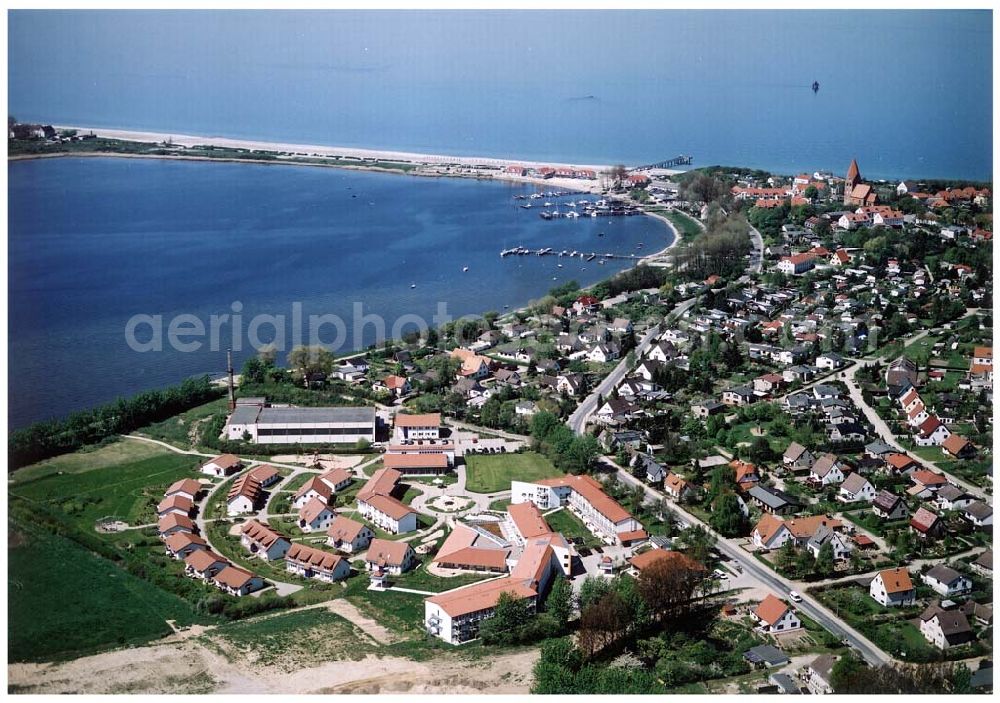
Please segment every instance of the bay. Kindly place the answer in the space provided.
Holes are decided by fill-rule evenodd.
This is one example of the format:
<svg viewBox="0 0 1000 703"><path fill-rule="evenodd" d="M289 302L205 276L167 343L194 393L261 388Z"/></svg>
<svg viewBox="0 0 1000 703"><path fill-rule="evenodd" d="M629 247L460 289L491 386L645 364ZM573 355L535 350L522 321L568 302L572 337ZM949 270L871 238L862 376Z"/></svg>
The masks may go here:
<svg viewBox="0 0 1000 703"><path fill-rule="evenodd" d="M543 221L537 209L523 210L513 195L531 193L534 187L468 179L428 178L314 167L195 162L107 157L38 160L9 163L9 422L14 428L148 389L168 385L194 374L225 370L225 348L234 342L232 319L220 326L219 345L212 350L208 333L211 316L231 315L239 307L244 333L235 336L237 365L249 354L248 324L258 315L284 316L285 348L295 343L292 326L293 303L301 304L302 316L333 314L345 322L338 346L336 326L323 327L319 340L344 352L374 343L378 329L373 323L354 330L355 305L383 320L386 335L403 315L414 315L432 325L441 304L451 317L517 308L572 279L587 286L627 266L626 261L530 256L500 258L500 249L516 246L645 255L669 245L673 233L662 223L649 217L586 218ZM126 325L136 314L162 318L163 351L134 351L126 339ZM188 314L206 326L205 336L180 338L183 342L203 341L200 350L184 352L172 348L167 337L170 320ZM151 326L140 324L134 336L139 343L151 340ZM258 331L261 343L273 339L274 327L265 323ZM304 324L302 341L308 342L308 324Z"/></svg>

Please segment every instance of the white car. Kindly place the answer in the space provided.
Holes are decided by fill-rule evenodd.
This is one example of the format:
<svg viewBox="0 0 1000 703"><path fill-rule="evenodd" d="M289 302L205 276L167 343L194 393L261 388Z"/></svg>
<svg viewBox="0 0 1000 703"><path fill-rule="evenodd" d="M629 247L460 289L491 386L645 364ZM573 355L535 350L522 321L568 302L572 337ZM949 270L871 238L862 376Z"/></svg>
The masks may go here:
<svg viewBox="0 0 1000 703"><path fill-rule="evenodd" d="M721 569L714 569L714 575L721 580L728 579L730 575L725 571Z"/></svg>
<svg viewBox="0 0 1000 703"><path fill-rule="evenodd" d="M789 597L792 601L797 603L802 602L803 598L797 591L793 590L789 592Z"/></svg>

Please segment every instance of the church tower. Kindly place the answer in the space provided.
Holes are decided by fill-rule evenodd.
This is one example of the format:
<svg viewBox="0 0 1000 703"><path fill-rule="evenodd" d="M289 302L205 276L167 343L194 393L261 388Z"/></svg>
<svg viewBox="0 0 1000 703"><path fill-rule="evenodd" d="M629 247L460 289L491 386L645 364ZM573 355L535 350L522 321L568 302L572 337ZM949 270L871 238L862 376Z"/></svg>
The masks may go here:
<svg viewBox="0 0 1000 703"><path fill-rule="evenodd" d="M851 194L855 186L859 185L862 181L858 165L855 159L852 159L846 175L844 187L844 204L852 204Z"/></svg>

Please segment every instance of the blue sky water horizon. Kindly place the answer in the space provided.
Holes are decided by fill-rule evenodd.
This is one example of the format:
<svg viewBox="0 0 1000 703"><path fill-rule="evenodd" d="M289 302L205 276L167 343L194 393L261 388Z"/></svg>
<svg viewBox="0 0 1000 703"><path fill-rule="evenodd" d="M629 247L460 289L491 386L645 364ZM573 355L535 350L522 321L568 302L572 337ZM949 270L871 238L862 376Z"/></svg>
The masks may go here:
<svg viewBox="0 0 1000 703"><path fill-rule="evenodd" d="M8 105L18 119L268 140L559 161L638 164L690 152L697 166L721 163L763 168L784 173L808 169L842 170L856 157L866 178L992 178L992 15L986 11L591 11L10 11Z"/></svg>

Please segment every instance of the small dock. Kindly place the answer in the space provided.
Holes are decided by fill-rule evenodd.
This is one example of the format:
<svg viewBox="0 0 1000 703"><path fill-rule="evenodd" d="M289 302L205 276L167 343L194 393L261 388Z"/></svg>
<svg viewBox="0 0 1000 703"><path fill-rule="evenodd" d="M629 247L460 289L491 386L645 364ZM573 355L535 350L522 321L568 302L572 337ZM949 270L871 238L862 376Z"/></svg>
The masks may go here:
<svg viewBox="0 0 1000 703"><path fill-rule="evenodd" d="M522 246L501 250L500 255L502 259L511 256L551 256L571 258L579 258L586 261L591 261L596 258L603 260L619 259L632 260L642 259L644 255L630 254L587 252L565 250L557 251L551 248L532 249Z"/></svg>

